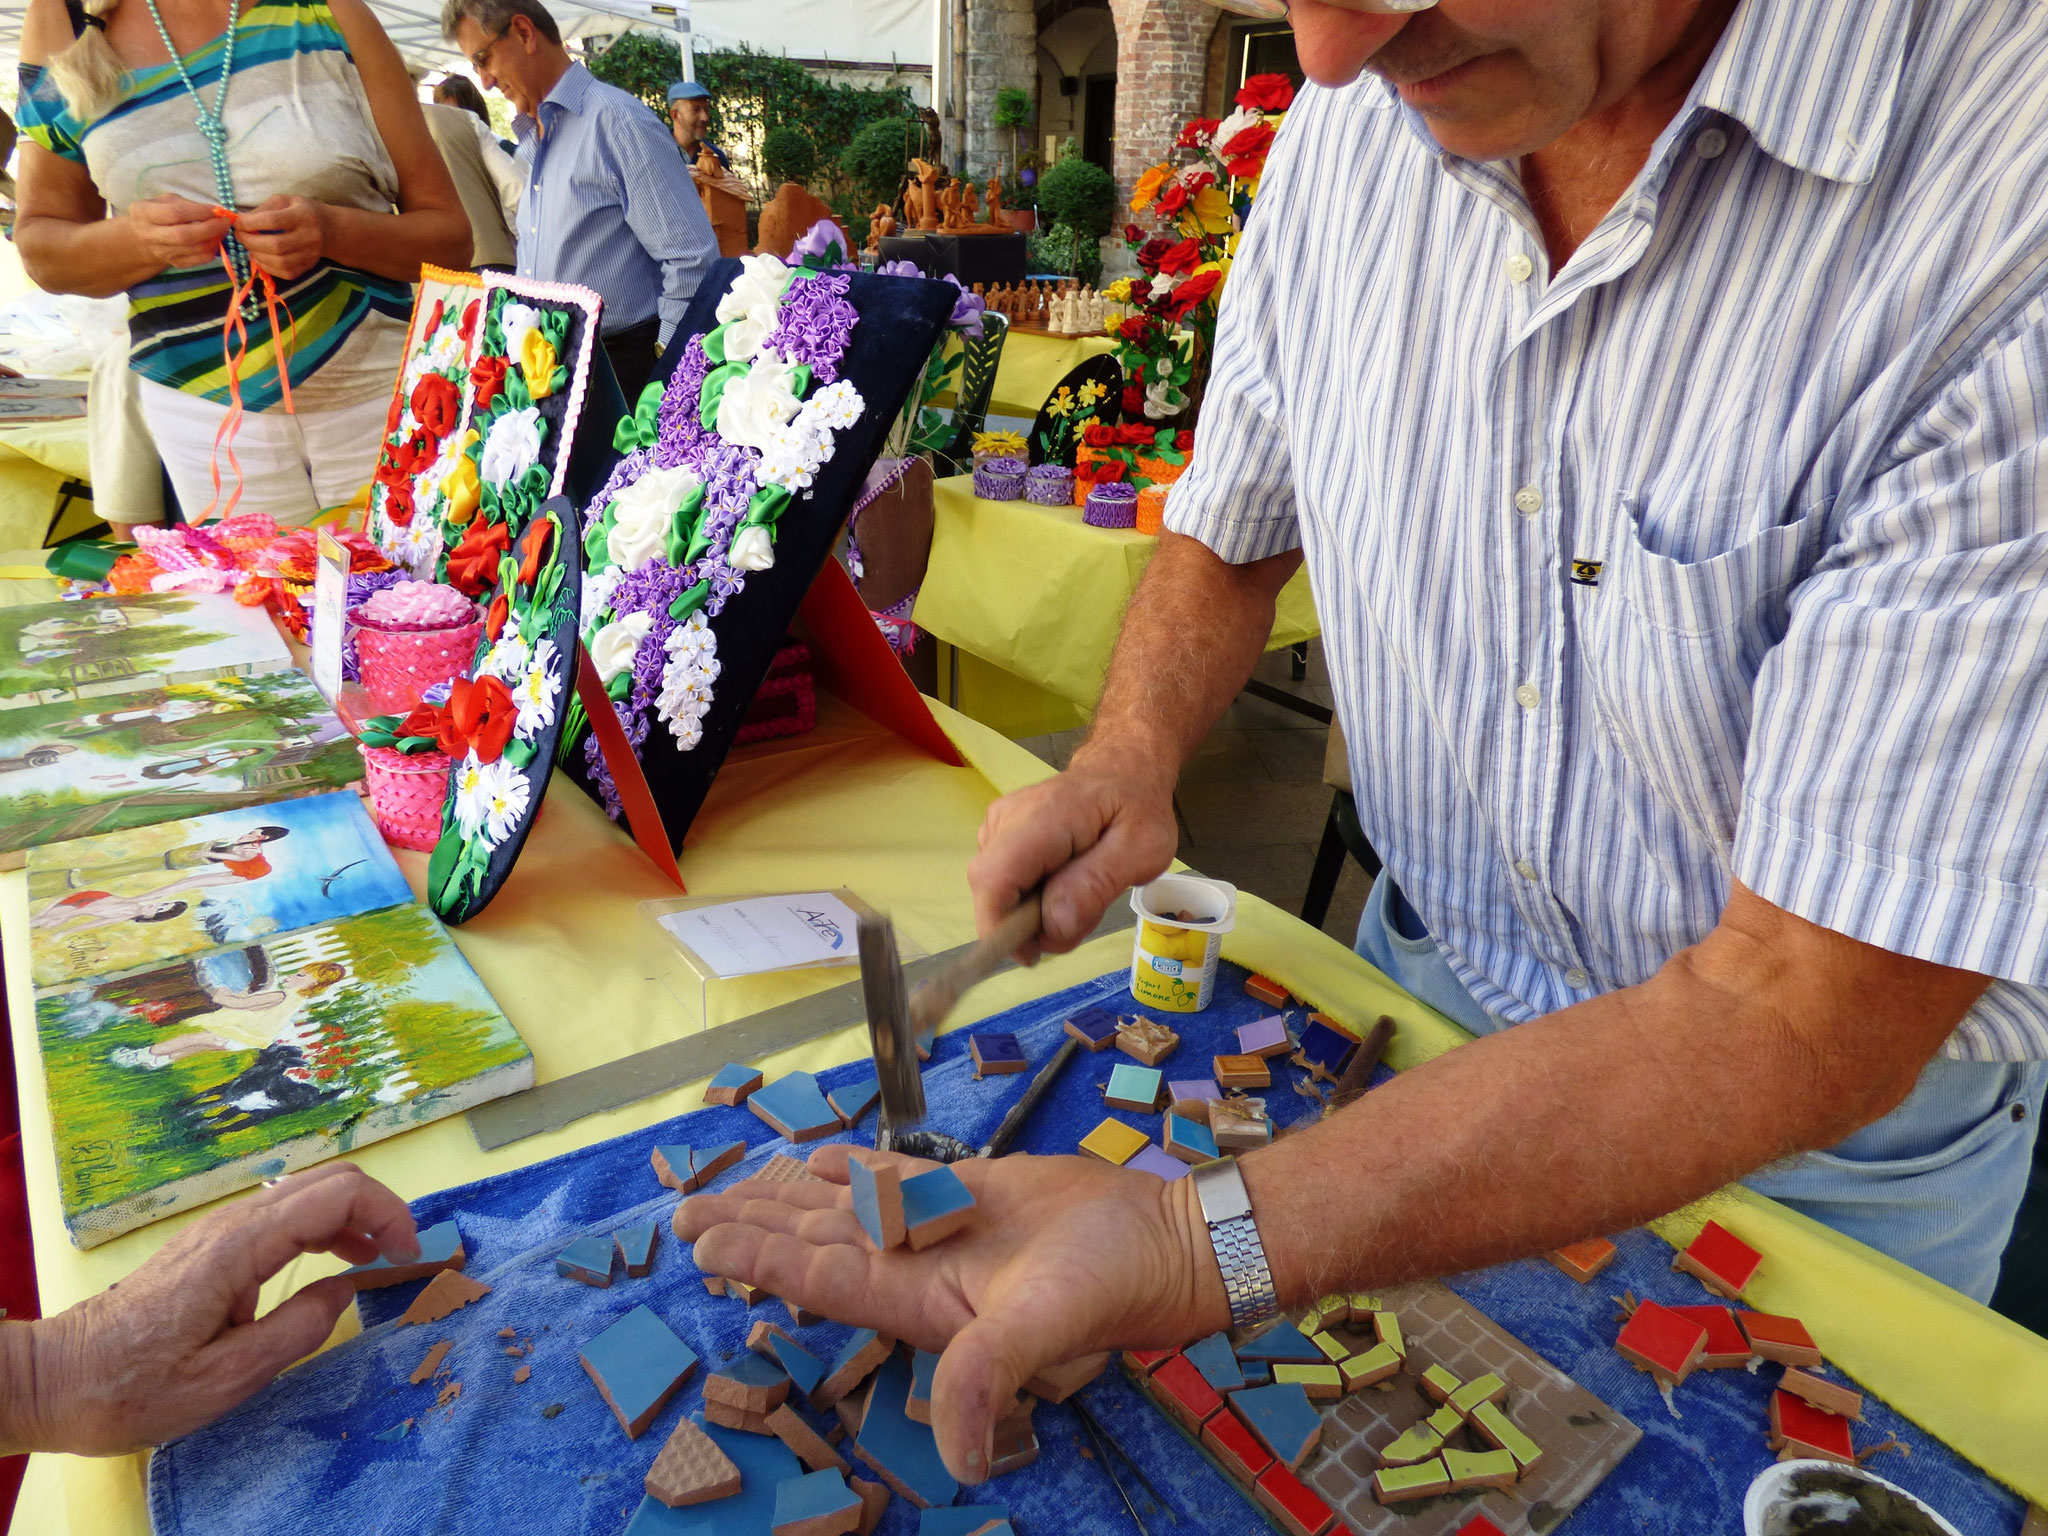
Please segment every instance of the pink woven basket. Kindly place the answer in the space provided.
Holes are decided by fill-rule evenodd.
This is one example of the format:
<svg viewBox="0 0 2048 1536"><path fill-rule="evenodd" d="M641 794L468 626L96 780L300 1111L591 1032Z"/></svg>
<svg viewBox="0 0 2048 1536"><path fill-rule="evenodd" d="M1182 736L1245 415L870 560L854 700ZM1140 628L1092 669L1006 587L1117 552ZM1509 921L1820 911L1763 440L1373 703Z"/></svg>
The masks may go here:
<svg viewBox="0 0 2048 1536"><path fill-rule="evenodd" d="M459 626L427 630L390 630L363 619L359 608L351 613L359 653L361 680L376 713L406 713L418 705L428 689L467 673L483 628L481 616Z"/></svg>
<svg viewBox="0 0 2048 1536"><path fill-rule="evenodd" d="M431 852L440 838L452 759L439 751L409 755L392 748L357 744L367 766L365 775L373 818L386 841L394 846Z"/></svg>

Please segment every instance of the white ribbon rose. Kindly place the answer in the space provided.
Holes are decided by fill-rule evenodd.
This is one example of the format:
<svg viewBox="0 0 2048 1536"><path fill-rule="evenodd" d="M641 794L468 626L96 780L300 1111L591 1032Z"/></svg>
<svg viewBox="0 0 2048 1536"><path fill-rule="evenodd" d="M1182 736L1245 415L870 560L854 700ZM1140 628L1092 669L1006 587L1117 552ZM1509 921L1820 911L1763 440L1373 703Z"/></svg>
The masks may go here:
<svg viewBox="0 0 2048 1536"><path fill-rule="evenodd" d="M797 365L784 363L773 352L757 355L748 374L731 380L724 389L716 420L716 431L726 442L763 451L768 449L777 428L793 418L801 406L794 389Z"/></svg>
<svg viewBox="0 0 2048 1536"><path fill-rule="evenodd" d="M727 563L736 569L752 572L766 571L774 565L773 545L768 529L761 526L747 526L740 529L733 540L727 555Z"/></svg>
<svg viewBox="0 0 2048 1536"><path fill-rule="evenodd" d="M652 629L654 619L651 613L634 613L601 628L590 640L588 651L602 683L608 684L617 676L631 667L640 645Z"/></svg>
<svg viewBox="0 0 2048 1536"><path fill-rule="evenodd" d="M493 423L485 439L479 467L483 480L495 486L502 486L521 475L539 460L542 442L542 423L536 406L505 413Z"/></svg>
<svg viewBox="0 0 2048 1536"><path fill-rule="evenodd" d="M522 351L522 344L527 333L537 328L541 320L540 312L531 306L509 300L500 308L499 321L505 340L505 355L516 367Z"/></svg>
<svg viewBox="0 0 2048 1536"><path fill-rule="evenodd" d="M790 268L772 254L742 256L742 272L721 299L715 311L715 320L728 326L723 342L725 359L734 362L750 361L756 356L763 341L778 325L780 300L794 277Z"/></svg>
<svg viewBox="0 0 2048 1536"><path fill-rule="evenodd" d="M607 539L607 551L613 564L626 571L637 571L664 552L673 515L685 497L702 484L697 474L686 465L651 471L616 496L612 503L614 522Z"/></svg>

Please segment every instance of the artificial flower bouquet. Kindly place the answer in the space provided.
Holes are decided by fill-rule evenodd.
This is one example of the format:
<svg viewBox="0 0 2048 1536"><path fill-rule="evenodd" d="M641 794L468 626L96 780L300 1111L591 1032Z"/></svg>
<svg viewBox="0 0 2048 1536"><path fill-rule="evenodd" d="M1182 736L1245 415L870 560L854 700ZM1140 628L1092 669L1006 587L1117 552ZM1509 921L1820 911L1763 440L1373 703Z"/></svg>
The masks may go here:
<svg viewBox="0 0 2048 1536"><path fill-rule="evenodd" d="M1143 272L1140 277L1120 279L1104 290L1106 297L1133 310L1108 326L1127 380L1120 406L1127 421L1194 420L1211 355L1222 288L1281 116L1292 102L1293 87L1284 75L1250 76L1235 97L1235 110L1225 119L1196 119L1185 125L1174 146L1194 157L1181 167L1162 161L1141 175L1129 205L1134 216L1152 215L1157 222L1150 232L1134 222L1125 226L1125 239Z"/></svg>

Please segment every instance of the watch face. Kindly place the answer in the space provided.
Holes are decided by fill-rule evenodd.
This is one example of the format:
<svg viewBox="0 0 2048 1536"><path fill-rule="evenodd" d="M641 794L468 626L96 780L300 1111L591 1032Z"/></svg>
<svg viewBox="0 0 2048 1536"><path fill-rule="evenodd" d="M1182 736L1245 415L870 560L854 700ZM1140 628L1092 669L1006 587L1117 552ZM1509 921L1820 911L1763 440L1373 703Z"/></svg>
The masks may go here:
<svg viewBox="0 0 2048 1536"><path fill-rule="evenodd" d="M1191 1174L1206 1222L1213 1227L1228 1220L1251 1217L1249 1196L1234 1159L1222 1158L1194 1167Z"/></svg>

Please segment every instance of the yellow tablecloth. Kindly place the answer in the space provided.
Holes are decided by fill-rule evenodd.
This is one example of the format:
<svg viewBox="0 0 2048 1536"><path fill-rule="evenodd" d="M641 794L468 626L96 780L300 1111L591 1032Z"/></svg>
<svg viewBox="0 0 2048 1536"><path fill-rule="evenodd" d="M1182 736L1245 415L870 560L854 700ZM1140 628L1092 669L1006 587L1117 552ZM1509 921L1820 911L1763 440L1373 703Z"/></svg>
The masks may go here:
<svg viewBox="0 0 2048 1536"><path fill-rule="evenodd" d="M938 480L935 489L935 526L929 567L913 613L916 624L963 653L958 700L962 712L1013 737L1069 728L1082 722L1095 706L1126 606L1158 544L1154 537L1085 525L1079 507L1046 507L1025 501L993 502L973 496L971 475ZM1283 588L1267 649L1278 649L1316 636L1319 627L1304 568Z"/></svg>
<svg viewBox="0 0 2048 1536"><path fill-rule="evenodd" d="M1034 418L1048 396L1069 371L1087 358L1110 353L1114 345L1106 336L1092 335L1065 338L1012 331L1006 338L989 407L990 414ZM950 407L955 401L950 391L941 395L936 403Z"/></svg>
<svg viewBox="0 0 2048 1536"><path fill-rule="evenodd" d="M0 548L32 547L41 544L63 480L71 477L89 482L86 420L82 418L0 427Z"/></svg>
<svg viewBox="0 0 2048 1536"><path fill-rule="evenodd" d="M964 872L984 808L993 797L1048 774L1043 762L943 707L937 713L973 766L953 769L924 758L828 698L815 734L734 754L697 822L681 863L693 893L725 894L846 884L890 907L908 935L935 952L972 935ZM1772 1255L1753 1300L1804 1317L1829 1356L1895 1405L2034 1498L2048 1497L2048 1343L1857 1245L1744 1192L1722 1197L1714 1215ZM460 947L534 1049L542 1082L631 1053L699 1025L658 983L644 980L637 901L667 893L641 854L559 775L516 873L492 907L456 935ZM63 1234L25 963L28 918L24 875L0 874L0 942L4 942L37 1268L45 1310L56 1312L127 1274L190 1218L172 1218L81 1254ZM1389 1061L1403 1069L1455 1045L1465 1037L1338 944L1268 904L1244 897L1224 954L1279 978L1311 1003L1357 1024L1389 1012L1401 1025ZM363 1149L356 1161L408 1197L555 1155L697 1107L702 1085L693 1085L485 1154L457 1118ZM36 1456L12 1530L16 1536L145 1536L142 1457L99 1461ZM1110 937L1030 972L1001 976L971 996L962 1023L1128 963L1128 938ZM769 1074L821 1068L865 1055L865 1033L856 1027L761 1063ZM330 1258L304 1258L266 1287L264 1302L340 1265ZM425 856L400 854L410 880L420 886ZM1697 1226L1697 1212L1666 1223L1672 1235Z"/></svg>

